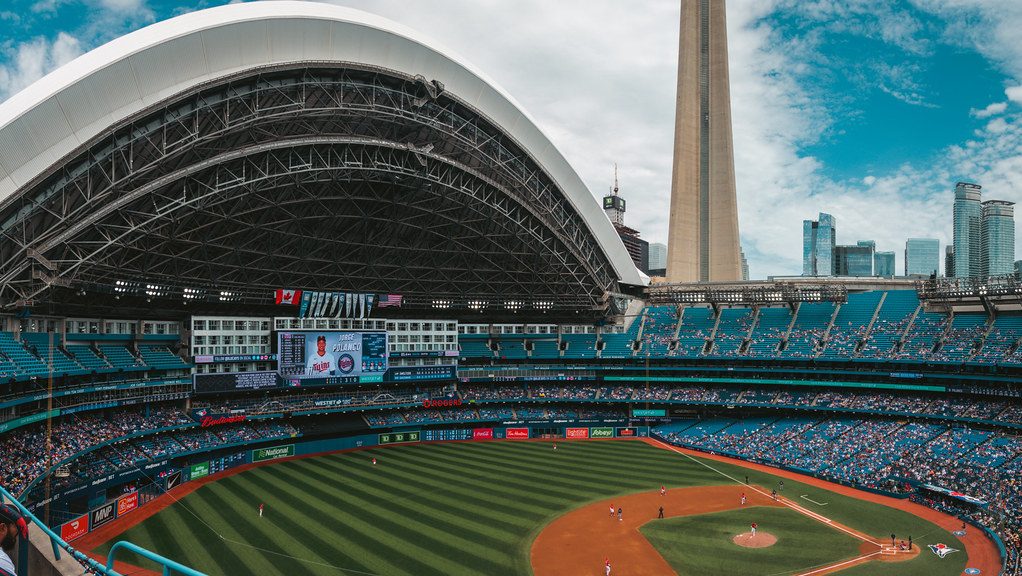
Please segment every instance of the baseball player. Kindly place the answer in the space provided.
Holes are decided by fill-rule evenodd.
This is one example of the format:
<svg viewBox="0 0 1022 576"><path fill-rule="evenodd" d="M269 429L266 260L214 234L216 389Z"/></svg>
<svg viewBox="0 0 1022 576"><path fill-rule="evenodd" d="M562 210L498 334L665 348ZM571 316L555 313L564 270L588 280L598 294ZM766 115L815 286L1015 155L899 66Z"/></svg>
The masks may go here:
<svg viewBox="0 0 1022 576"><path fill-rule="evenodd" d="M773 500L776 501L777 499L777 492L776 490L772 490L772 494L771 495Z"/></svg>
<svg viewBox="0 0 1022 576"><path fill-rule="evenodd" d="M307 375L314 376L327 376L333 373L336 364L334 356L326 351L327 341L325 335L319 335L317 339L317 350L309 356L306 365L306 369Z"/></svg>
<svg viewBox="0 0 1022 576"><path fill-rule="evenodd" d="M740 501L742 506L744 506L746 503L746 495L743 491L741 494Z"/></svg>
<svg viewBox="0 0 1022 576"><path fill-rule="evenodd" d="M615 512L615 507L612 505L611 504L609 509L610 513L610 517L614 518L613 517Z"/></svg>
<svg viewBox="0 0 1022 576"><path fill-rule="evenodd" d="M377 459L374 457L372 457L371 461L374 466L377 464Z"/></svg>
<svg viewBox="0 0 1022 576"><path fill-rule="evenodd" d="M259 517L263 517L264 507L265 506L264 503L260 503L258 510L259 510Z"/></svg>
<svg viewBox="0 0 1022 576"><path fill-rule="evenodd" d="M665 496L666 494L666 489L664 485L661 485L660 490L660 494L661 496Z"/></svg>
<svg viewBox="0 0 1022 576"><path fill-rule="evenodd" d="M753 538L756 534L758 525L754 521L751 525L751 535Z"/></svg>
<svg viewBox="0 0 1022 576"><path fill-rule="evenodd" d="M611 572L611 565L609 559L605 559L605 576L610 576Z"/></svg>
<svg viewBox="0 0 1022 576"><path fill-rule="evenodd" d="M658 519L660 519L664 518L664 510L663 506L660 506L659 508Z"/></svg>
<svg viewBox="0 0 1022 576"><path fill-rule="evenodd" d="M623 511L621 507L620 506L617 510L618 517L619 521L622 521L623 519Z"/></svg>

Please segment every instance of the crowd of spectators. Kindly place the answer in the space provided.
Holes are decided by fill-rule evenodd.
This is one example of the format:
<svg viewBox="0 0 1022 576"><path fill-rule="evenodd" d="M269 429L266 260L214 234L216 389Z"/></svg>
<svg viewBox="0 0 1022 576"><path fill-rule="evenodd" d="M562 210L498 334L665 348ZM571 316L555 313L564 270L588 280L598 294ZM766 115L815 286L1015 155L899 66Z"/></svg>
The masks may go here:
<svg viewBox="0 0 1022 576"><path fill-rule="evenodd" d="M656 432L672 443L736 456L749 460L807 471L823 478L868 488L897 492L915 492L925 483L975 497L988 503L984 508L937 495L924 489L916 498L925 504L954 514L989 528L1000 535L1008 548L1013 562L1017 561L1022 530L1022 436L1002 431L973 429L959 424L832 417L828 418L781 418L773 420L758 418L739 420L715 419L675 423L659 428Z"/></svg>
<svg viewBox="0 0 1022 576"><path fill-rule="evenodd" d="M297 431L284 424L251 422L230 424L208 429L195 429L195 422L177 407L170 405L154 405L92 413L71 414L54 421L47 441L46 423L25 426L0 437L0 451L4 456L0 463L0 475L6 489L18 495L34 480L42 475L52 466L64 468L56 485L66 485L141 465L180 453L237 442L246 442L276 435L287 436ZM91 449L88 454L68 462L69 458ZM155 430L169 430L156 435Z"/></svg>

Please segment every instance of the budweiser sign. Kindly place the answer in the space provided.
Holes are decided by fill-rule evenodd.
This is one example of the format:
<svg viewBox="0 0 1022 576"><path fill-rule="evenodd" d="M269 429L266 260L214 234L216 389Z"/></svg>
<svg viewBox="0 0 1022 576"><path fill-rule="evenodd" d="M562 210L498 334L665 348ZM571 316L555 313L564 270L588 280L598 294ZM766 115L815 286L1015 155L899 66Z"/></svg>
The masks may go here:
<svg viewBox="0 0 1022 576"><path fill-rule="evenodd" d="M235 415L233 416L204 416L200 421L201 427L208 427L226 424L242 422L247 419L246 415Z"/></svg>

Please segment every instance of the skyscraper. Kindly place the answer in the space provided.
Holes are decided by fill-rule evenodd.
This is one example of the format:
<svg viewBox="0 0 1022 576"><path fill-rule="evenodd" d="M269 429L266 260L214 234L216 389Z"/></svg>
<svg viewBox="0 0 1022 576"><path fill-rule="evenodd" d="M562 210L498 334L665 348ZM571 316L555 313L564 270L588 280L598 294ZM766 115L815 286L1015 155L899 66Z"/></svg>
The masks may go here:
<svg viewBox="0 0 1022 576"><path fill-rule="evenodd" d="M927 238L910 238L906 241L905 250L905 276L929 276L938 272L940 255L939 240Z"/></svg>
<svg viewBox="0 0 1022 576"><path fill-rule="evenodd" d="M615 163L614 183L611 193L603 198L604 210L618 234L635 265L638 269L645 273L649 271L648 264L649 257L648 248L648 242L640 238L640 232L625 225L624 220L626 209L626 202L619 194L619 190L617 174L617 167Z"/></svg>
<svg viewBox="0 0 1022 576"><path fill-rule="evenodd" d="M682 0L672 190L669 230L667 278L669 282L731 281L741 279L740 252L733 156L725 9L725 0Z"/></svg>
<svg viewBox="0 0 1022 576"><path fill-rule="evenodd" d="M949 245L945 247L945 277L954 277L955 264L954 255L954 249L953 245Z"/></svg>
<svg viewBox="0 0 1022 576"><path fill-rule="evenodd" d="M1008 275L1013 273L1015 234L1013 214L1013 202L997 200L989 200L982 203L981 248L981 267L980 272L982 276Z"/></svg>
<svg viewBox="0 0 1022 576"><path fill-rule="evenodd" d="M981 185L963 182L957 182L955 189L955 197L953 211L953 231L954 277L975 277L981 275Z"/></svg>
<svg viewBox="0 0 1022 576"><path fill-rule="evenodd" d="M873 276L874 250L875 243L871 241L860 241L856 246L835 246L833 251L834 275L839 276L866 277Z"/></svg>
<svg viewBox="0 0 1022 576"><path fill-rule="evenodd" d="M743 249L740 251L741 265L742 275L741 280L746 281L750 280L749 265Z"/></svg>
<svg viewBox="0 0 1022 576"><path fill-rule="evenodd" d="M892 251L879 251L874 253L874 275L881 277L890 278L895 275L895 253Z"/></svg>
<svg viewBox="0 0 1022 576"><path fill-rule="evenodd" d="M662 243L649 243L649 262L648 266L649 270L662 270L666 268L667 264L667 246Z"/></svg>
<svg viewBox="0 0 1022 576"><path fill-rule="evenodd" d="M833 255L836 242L836 226L834 217L825 213L819 213L818 221L806 220L803 223L803 276L832 276L835 271L833 260Z"/></svg>

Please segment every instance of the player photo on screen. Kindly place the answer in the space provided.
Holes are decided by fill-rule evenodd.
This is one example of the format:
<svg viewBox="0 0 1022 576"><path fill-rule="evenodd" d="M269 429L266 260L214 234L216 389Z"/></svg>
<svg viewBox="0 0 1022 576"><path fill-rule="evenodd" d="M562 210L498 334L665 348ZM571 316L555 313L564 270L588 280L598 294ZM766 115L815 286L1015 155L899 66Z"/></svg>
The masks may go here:
<svg viewBox="0 0 1022 576"><path fill-rule="evenodd" d="M308 357L306 363L306 375L311 376L321 376L334 375L337 368L337 364L334 355L327 350L327 335L319 334L314 341L314 348L312 352Z"/></svg>

